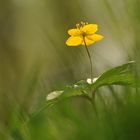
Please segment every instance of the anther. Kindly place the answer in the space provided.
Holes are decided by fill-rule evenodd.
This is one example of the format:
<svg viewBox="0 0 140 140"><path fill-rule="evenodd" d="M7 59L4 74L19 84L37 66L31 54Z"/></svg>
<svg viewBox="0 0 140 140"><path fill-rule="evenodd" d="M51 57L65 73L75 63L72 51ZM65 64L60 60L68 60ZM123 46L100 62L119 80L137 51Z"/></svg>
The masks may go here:
<svg viewBox="0 0 140 140"><path fill-rule="evenodd" d="M80 24L76 24L76 26L79 30L80 27Z"/></svg>

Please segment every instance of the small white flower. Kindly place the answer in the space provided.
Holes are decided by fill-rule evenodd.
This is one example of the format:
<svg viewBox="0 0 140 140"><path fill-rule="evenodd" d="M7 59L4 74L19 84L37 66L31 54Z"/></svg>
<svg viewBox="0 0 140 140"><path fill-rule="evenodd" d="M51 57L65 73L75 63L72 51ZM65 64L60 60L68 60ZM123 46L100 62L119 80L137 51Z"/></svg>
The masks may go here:
<svg viewBox="0 0 140 140"><path fill-rule="evenodd" d="M97 77L92 79L94 80L91 82L95 83L99 77Z"/></svg>
<svg viewBox="0 0 140 140"><path fill-rule="evenodd" d="M64 92L62 91L55 91L51 92L51 93L47 95L46 100L51 100L56 98L62 94Z"/></svg>
<svg viewBox="0 0 140 140"><path fill-rule="evenodd" d="M87 78L87 82L88 84L92 84L96 82L99 77L98 77L91 79L92 78Z"/></svg>
<svg viewBox="0 0 140 140"><path fill-rule="evenodd" d="M87 82L88 84L92 84L92 79L88 78L87 77Z"/></svg>

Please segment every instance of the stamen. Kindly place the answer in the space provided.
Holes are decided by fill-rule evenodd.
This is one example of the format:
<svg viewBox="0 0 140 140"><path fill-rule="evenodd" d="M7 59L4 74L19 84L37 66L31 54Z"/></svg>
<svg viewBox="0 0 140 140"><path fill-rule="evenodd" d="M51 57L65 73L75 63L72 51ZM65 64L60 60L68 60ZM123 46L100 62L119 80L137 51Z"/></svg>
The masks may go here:
<svg viewBox="0 0 140 140"><path fill-rule="evenodd" d="M80 24L76 24L76 26L79 30L80 28Z"/></svg>
<svg viewBox="0 0 140 140"><path fill-rule="evenodd" d="M78 24L76 24L77 29L81 29L82 28L86 25L88 24L88 22L84 22L82 21Z"/></svg>
<svg viewBox="0 0 140 140"><path fill-rule="evenodd" d="M81 25L82 27L86 25L85 22L81 21Z"/></svg>

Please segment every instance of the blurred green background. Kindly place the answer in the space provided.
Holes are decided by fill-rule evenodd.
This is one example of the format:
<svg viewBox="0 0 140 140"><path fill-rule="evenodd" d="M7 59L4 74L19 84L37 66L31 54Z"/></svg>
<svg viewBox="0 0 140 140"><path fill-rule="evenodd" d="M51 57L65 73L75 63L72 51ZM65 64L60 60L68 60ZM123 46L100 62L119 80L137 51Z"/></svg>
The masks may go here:
<svg viewBox="0 0 140 140"><path fill-rule="evenodd" d="M98 33L105 35L103 40L89 47L90 52L92 56L94 73L94 77L98 76L103 72L108 69L131 60L136 60L134 71L139 79L140 39L139 41L140 27L140 0L86 0L36 0L1 0L0 3L0 140L87 140L125 140L140 139L140 108L139 89L134 89L127 87L124 88L117 86L110 87L105 89L103 88L99 91L96 100L99 118L96 116L94 111L89 103L83 99L79 98L70 99L58 104L52 108L47 109L41 112L35 117L27 123L28 117L46 102L46 95L53 90L60 89L66 85L77 82L79 80L88 78L90 75L90 70L89 61L86 53L84 47L67 47L65 42L68 37L67 30L74 27L77 22L86 21L90 23L97 23L99 27Z"/></svg>

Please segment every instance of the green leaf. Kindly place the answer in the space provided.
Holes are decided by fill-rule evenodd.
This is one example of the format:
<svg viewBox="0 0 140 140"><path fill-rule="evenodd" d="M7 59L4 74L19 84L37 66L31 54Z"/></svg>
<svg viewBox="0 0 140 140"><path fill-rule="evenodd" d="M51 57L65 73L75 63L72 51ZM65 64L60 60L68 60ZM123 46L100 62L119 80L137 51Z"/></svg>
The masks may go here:
<svg viewBox="0 0 140 140"><path fill-rule="evenodd" d="M132 61L128 63L122 65L109 70L104 73L100 76L99 77L91 86L92 88L96 89L102 86L107 85L126 85L135 86L135 77L133 72L132 74L131 67L134 62Z"/></svg>
<svg viewBox="0 0 140 140"><path fill-rule="evenodd" d="M76 96L83 96L89 99L90 99L90 97L91 91L95 91L97 89L102 86L109 85L124 85L135 86L135 77L131 70L131 67L134 62L130 61L132 62L127 63L109 70L104 73L97 78L92 79L88 79L86 82L86 80L82 80L73 85L67 86L62 90L61 91L57 91L51 92L51 93L47 95L47 100L50 104L50 105L54 104L59 101L65 99ZM89 80L91 81L89 82L88 80Z"/></svg>
<svg viewBox="0 0 140 140"><path fill-rule="evenodd" d="M63 89L65 90L58 91L54 91L47 95L47 98L46 98L50 106L51 105L52 105L59 101L63 100L64 99L76 96L83 96L88 98L88 94L90 89L88 88L90 88L88 83L86 81L82 80L73 85L67 86Z"/></svg>

